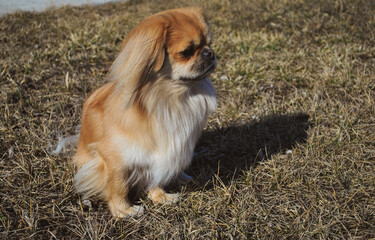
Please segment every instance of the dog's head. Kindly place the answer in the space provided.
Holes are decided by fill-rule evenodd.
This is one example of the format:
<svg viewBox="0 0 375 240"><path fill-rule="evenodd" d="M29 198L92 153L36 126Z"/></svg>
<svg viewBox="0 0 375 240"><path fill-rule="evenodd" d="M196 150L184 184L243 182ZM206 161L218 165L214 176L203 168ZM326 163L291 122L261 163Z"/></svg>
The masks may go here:
<svg viewBox="0 0 375 240"><path fill-rule="evenodd" d="M180 9L167 11L158 15L168 22L165 47L171 67L171 78L175 80L187 82L201 80L208 76L214 69L216 65L216 60L214 52L210 46L212 40L209 32L208 25L200 8L190 8L186 9Z"/></svg>
<svg viewBox="0 0 375 240"><path fill-rule="evenodd" d="M207 77L214 69L216 65L216 59L214 52L210 46L211 40L207 22L200 8L183 8L164 11L147 18L138 25L129 33L124 42L120 54L113 64L110 74L112 79L122 81L131 89L136 90L149 83L161 78L184 84L201 80Z"/></svg>

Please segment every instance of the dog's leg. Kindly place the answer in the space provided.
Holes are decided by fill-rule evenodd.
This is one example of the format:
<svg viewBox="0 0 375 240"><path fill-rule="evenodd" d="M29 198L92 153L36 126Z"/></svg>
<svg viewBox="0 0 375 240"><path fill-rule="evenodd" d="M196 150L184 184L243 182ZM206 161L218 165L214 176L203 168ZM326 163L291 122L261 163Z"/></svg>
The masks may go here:
<svg viewBox="0 0 375 240"><path fill-rule="evenodd" d="M105 191L104 189L103 195L113 216L116 218L123 218L123 217L139 215L143 212L143 207L138 205L133 205L129 202L128 197L129 187L126 182L126 178L124 169L113 167L108 171L110 175Z"/></svg>
<svg viewBox="0 0 375 240"><path fill-rule="evenodd" d="M157 203L174 203L178 201L179 195L180 194L169 194L165 192L162 188L158 187L154 188L153 188L148 191L148 197L153 201Z"/></svg>
<svg viewBox="0 0 375 240"><path fill-rule="evenodd" d="M119 158L115 151L101 151L101 148L110 149L108 146L103 144L93 144L88 147L91 152L92 153L84 155L85 151L79 151L76 157L76 163L79 167L79 163L83 161L91 156L93 159L82 166L77 173L75 177L77 190L82 193L86 193L86 196L99 195L103 200L107 202L110 211L115 218L122 218L127 216L131 216L143 213L143 208L136 205L132 206L128 199L129 186L127 183L128 173L124 166L120 165L121 161L114 161ZM100 154L104 152L107 154Z"/></svg>

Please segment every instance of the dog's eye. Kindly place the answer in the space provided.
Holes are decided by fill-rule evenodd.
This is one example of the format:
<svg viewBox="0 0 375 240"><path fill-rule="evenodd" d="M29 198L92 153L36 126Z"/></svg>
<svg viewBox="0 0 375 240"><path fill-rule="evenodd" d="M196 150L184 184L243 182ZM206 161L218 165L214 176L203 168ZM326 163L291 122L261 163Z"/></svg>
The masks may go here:
<svg viewBox="0 0 375 240"><path fill-rule="evenodd" d="M195 52L194 48L191 46L190 46L183 51L179 53L185 58L189 58L193 56Z"/></svg>

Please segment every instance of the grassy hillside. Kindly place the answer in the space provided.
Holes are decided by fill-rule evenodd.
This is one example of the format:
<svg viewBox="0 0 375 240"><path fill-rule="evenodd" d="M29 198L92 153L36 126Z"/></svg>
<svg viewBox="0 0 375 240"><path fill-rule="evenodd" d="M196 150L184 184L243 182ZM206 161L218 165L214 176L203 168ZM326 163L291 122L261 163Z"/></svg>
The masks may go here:
<svg viewBox="0 0 375 240"><path fill-rule="evenodd" d="M364 239L375 238L375 2L363 0L290 0L237 0L185 1L134 1L102 5L55 9L40 13L18 13L0 17L0 239L80 239L141 239ZM218 66L211 78L217 90L219 105L216 113L210 118L197 148L193 163L187 172L195 177L195 182L185 186L170 186L170 190L182 192L182 201L172 206L154 205L145 198L138 199L147 210L141 217L118 220L112 219L105 205L100 201L83 202L73 188L74 170L70 163L72 152L53 157L46 151L57 142L59 134L66 136L74 134L79 123L82 104L89 93L103 84L105 76L127 32L145 17L162 10L191 5L201 5L208 15L215 40L214 48L218 58Z"/></svg>

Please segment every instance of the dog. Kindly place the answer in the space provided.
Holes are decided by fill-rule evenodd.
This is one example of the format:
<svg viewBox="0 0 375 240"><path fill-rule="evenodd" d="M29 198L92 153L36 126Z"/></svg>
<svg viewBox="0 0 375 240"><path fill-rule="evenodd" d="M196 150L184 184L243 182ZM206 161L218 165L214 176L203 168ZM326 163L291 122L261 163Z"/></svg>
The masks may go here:
<svg viewBox="0 0 375 240"><path fill-rule="evenodd" d="M83 105L80 135L73 139L79 141L73 160L77 172L74 178L76 190L86 198L97 196L106 202L113 217L121 218L142 213L144 207L131 204L128 199L129 189L136 184L143 186L149 198L155 203L172 203L178 201L178 194L167 194L163 187L177 177L187 180L192 178L183 172L191 163L194 149L209 115L216 110L216 92L208 76L216 67L217 61L211 45L212 40L207 21L201 8L181 8L161 12L147 18L130 31L124 41L120 52L111 67L107 76L108 82L89 96Z"/></svg>

